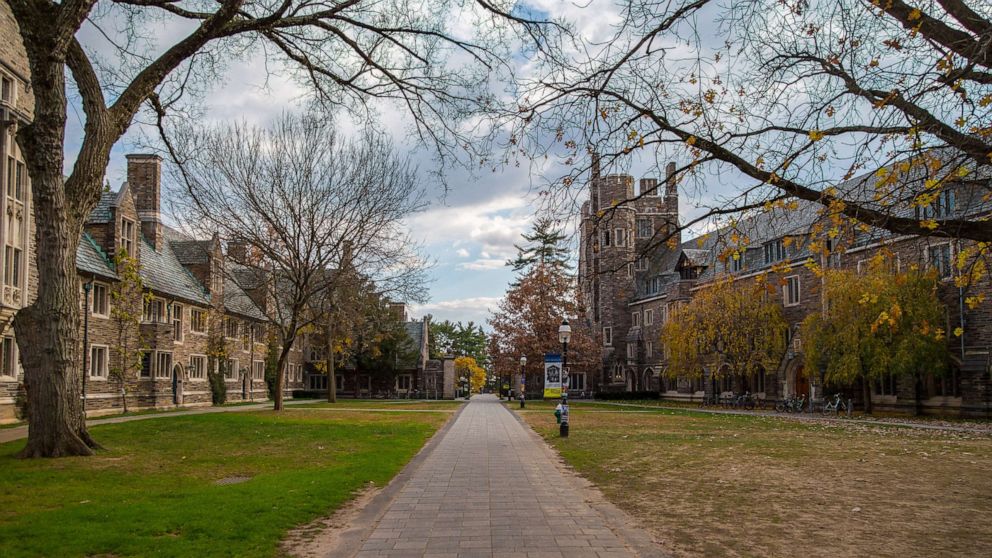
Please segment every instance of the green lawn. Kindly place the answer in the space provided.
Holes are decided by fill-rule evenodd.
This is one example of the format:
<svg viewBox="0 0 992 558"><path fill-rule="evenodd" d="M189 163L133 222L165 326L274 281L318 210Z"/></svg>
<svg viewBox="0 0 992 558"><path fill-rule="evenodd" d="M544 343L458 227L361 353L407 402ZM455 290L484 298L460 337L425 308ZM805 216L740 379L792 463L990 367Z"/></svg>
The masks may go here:
<svg viewBox="0 0 992 558"><path fill-rule="evenodd" d="M289 529L331 512L369 482L384 486L451 414L445 413L300 413L245 412L172 417L93 427L93 436L107 448L94 457L22 461L12 457L25 443L21 441L0 445L0 556L277 556L279 541ZM216 481L231 477L251 477L247 482L219 486Z"/></svg>
<svg viewBox="0 0 992 558"><path fill-rule="evenodd" d="M889 556L893 557L986 556L992 532L992 436L843 422L805 422L768 417L706 414L688 411L604 412L600 405L572 405L570 438L561 439L549 405L540 403L520 415L554 446L571 466L602 489L606 497L638 519L675 556Z"/></svg>
<svg viewBox="0 0 992 558"><path fill-rule="evenodd" d="M304 403L287 406L287 409L297 409L316 408L332 410L337 409L399 410L422 410L445 411L456 411L465 401L443 400L389 400L339 399L336 403L329 403L325 401L315 400L311 403Z"/></svg>

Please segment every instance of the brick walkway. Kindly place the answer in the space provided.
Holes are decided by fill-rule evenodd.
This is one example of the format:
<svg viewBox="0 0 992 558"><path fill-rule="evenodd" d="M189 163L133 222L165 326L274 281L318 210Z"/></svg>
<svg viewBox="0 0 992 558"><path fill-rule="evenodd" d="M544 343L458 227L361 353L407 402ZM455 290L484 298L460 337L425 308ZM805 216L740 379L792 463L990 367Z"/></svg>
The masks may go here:
<svg viewBox="0 0 992 558"><path fill-rule="evenodd" d="M469 403L419 464L381 513L359 549L357 557L413 557L574 558L641 557L658 555L646 534L628 525L628 517L604 500L588 483L562 470L549 447L521 423L492 396L478 396Z"/></svg>

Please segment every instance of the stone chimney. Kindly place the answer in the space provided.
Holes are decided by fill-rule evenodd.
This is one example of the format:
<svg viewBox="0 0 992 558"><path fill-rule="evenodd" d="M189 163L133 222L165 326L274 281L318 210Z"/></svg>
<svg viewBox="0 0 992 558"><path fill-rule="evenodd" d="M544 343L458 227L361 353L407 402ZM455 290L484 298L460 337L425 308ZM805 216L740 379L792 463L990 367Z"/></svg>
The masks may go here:
<svg viewBox="0 0 992 558"><path fill-rule="evenodd" d="M678 194L676 176L676 164L673 162L669 162L666 167L666 182L665 203L667 211L678 215L679 208Z"/></svg>
<svg viewBox="0 0 992 558"><path fill-rule="evenodd" d="M657 179L653 178L642 178L639 182L640 194L643 196L656 196L660 194L657 189L658 185Z"/></svg>
<svg viewBox="0 0 992 558"><path fill-rule="evenodd" d="M247 244L244 240L229 240L227 244L227 256L233 261L240 264L244 264L247 259Z"/></svg>
<svg viewBox="0 0 992 558"><path fill-rule="evenodd" d="M591 179L595 180L599 178L601 170L600 165L600 158L599 153L595 151L591 153L592 164L591 162Z"/></svg>
<svg viewBox="0 0 992 558"><path fill-rule="evenodd" d="M161 178L161 157L153 154L128 154L127 159L127 180L134 197L137 213L141 223L141 232L145 239L153 246L156 251L161 251L163 246L163 233L160 212Z"/></svg>

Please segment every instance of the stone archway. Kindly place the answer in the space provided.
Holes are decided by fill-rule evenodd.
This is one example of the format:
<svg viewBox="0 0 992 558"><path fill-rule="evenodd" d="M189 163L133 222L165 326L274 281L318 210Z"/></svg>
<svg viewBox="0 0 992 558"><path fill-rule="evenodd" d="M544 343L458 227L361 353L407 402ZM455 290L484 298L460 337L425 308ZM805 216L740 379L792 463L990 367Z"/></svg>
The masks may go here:
<svg viewBox="0 0 992 558"><path fill-rule="evenodd" d="M808 398L810 395L810 385L809 380L805 375L802 357L795 357L785 367L784 383L785 383L784 395L788 397L796 397L804 395Z"/></svg>

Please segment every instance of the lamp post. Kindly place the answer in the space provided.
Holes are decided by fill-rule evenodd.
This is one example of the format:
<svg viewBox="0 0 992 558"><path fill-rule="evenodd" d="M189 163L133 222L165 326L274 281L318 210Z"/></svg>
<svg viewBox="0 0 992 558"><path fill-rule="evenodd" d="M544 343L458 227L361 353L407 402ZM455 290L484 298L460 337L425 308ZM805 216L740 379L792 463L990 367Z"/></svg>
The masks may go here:
<svg viewBox="0 0 992 558"><path fill-rule="evenodd" d="M568 437L569 433L569 415L567 395L568 374L567 371L567 351L571 333L571 328L566 317L562 322L558 331L558 339L562 346L562 374L561 378L562 382L562 407L560 427L560 437Z"/></svg>
<svg viewBox="0 0 992 558"><path fill-rule="evenodd" d="M525 408L525 388L526 384L525 367L527 360L526 355L520 357L521 376L520 385L520 393L519 397L521 409Z"/></svg>

